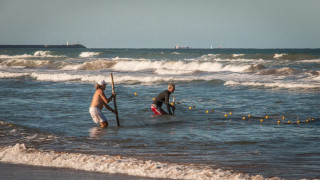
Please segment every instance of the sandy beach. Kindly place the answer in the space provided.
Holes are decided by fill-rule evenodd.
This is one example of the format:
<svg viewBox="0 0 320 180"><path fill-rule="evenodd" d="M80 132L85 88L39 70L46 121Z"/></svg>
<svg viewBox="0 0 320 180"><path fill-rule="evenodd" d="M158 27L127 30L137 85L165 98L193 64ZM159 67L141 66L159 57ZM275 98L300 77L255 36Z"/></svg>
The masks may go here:
<svg viewBox="0 0 320 180"><path fill-rule="evenodd" d="M91 172L61 168L44 167L34 166L29 166L18 164L14 164L0 163L0 179L15 180L40 180L44 179L48 180L52 179L67 180L77 180L92 179L99 180L106 179L129 180L127 179L134 180L150 180L154 178L145 178L141 177L129 176L117 174L111 174Z"/></svg>

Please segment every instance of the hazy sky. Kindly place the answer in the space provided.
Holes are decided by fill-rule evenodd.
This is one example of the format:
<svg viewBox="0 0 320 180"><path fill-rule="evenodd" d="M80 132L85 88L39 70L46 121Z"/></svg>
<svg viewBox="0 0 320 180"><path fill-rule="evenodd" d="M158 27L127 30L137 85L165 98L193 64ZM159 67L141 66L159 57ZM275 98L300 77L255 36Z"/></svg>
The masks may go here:
<svg viewBox="0 0 320 180"><path fill-rule="evenodd" d="M0 44L65 44L68 39L70 43L81 43L90 48L171 48L175 45L190 46L194 48L207 48L220 46L224 48L320 48L320 0L196 0L74 0L0 0Z"/></svg>

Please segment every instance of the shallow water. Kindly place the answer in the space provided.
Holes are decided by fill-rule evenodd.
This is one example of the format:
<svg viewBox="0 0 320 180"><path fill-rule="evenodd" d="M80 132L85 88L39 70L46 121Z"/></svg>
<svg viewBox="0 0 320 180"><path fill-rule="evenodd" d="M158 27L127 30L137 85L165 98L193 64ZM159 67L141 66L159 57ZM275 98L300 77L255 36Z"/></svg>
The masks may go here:
<svg viewBox="0 0 320 180"><path fill-rule="evenodd" d="M8 153L5 149L9 149L18 143L37 150L70 153L78 153L101 156L107 154L113 156L133 157L137 160L127 160L131 163L135 162L144 168L138 160L167 163L174 168L169 168L161 173L166 174L181 165L185 165L187 170L176 173L181 175L191 169L211 169L210 173L214 173L217 168L227 172L219 174L226 179L229 169L236 177L239 172L250 175L261 175L265 177L281 177L290 179L320 178L319 125L320 51L307 49L287 50L224 49L208 50L133 49L70 49L64 50L0 49L0 147L4 148L1 158L5 160ZM106 110L103 110L111 126L103 130L94 124L88 111L94 91L94 82L101 79L110 82L110 72L113 72L116 85L117 101L121 127L117 129L114 115ZM152 117L150 106L153 97L165 89L168 82L174 82L176 86L175 96L177 102L175 116ZM111 93L111 88L108 84L106 91L108 97ZM154 177L148 173L144 174L140 172L140 176ZM164 178L175 178L164 174ZM75 154L70 154L70 161ZM214 179L211 174L206 177ZM24 152L14 151L19 154Z"/></svg>

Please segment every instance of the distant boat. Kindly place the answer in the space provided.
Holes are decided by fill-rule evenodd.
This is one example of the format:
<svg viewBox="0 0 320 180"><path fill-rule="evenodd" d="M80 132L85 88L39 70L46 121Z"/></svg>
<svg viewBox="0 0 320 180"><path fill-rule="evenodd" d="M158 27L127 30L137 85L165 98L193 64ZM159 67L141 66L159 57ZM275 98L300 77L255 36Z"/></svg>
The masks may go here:
<svg viewBox="0 0 320 180"><path fill-rule="evenodd" d="M183 46L176 45L174 48L175 49L192 49L192 47L188 46L183 47Z"/></svg>

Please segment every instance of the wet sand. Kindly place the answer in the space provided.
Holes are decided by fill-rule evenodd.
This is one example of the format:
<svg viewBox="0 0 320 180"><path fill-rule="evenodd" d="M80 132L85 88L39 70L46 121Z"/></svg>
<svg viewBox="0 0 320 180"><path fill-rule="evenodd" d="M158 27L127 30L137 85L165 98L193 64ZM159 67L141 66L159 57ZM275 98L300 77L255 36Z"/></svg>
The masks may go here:
<svg viewBox="0 0 320 180"><path fill-rule="evenodd" d="M21 180L54 180L58 179L61 180L82 180L93 179L97 180L104 179L130 180L156 180L152 178L137 177L118 174L111 174L92 172L77 170L61 168L45 167L33 166L29 166L18 164L14 164L0 163L0 179Z"/></svg>

